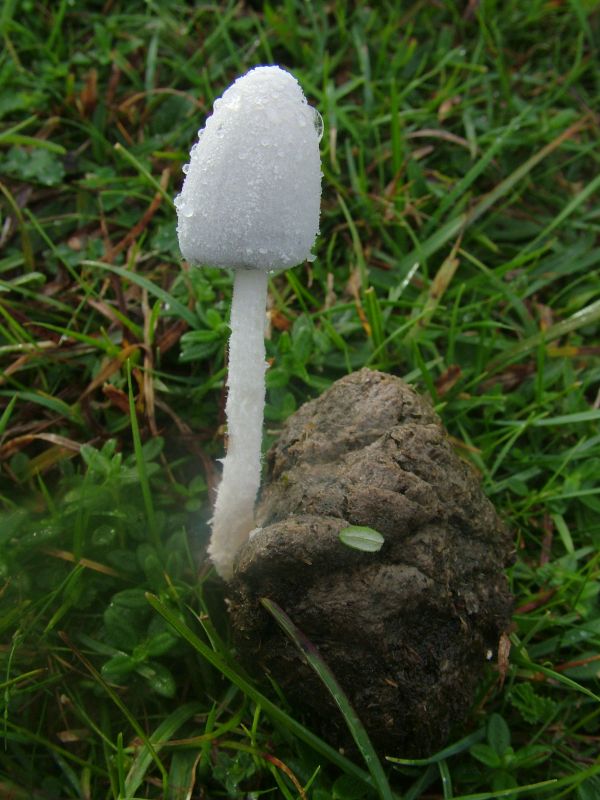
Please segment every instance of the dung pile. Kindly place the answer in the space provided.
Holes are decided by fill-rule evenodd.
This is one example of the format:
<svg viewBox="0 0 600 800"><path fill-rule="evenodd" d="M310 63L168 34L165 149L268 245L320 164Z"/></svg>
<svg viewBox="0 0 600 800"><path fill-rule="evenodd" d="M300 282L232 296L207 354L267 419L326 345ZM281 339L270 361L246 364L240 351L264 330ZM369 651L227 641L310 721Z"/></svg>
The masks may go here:
<svg viewBox="0 0 600 800"><path fill-rule="evenodd" d="M496 654L499 636L508 626L512 602L503 570L510 560L512 547L508 532L481 489L477 473L456 455L438 417L425 399L397 377L364 369L336 382L325 394L301 407L287 422L278 441L268 454L267 479L257 514L261 530L241 549L230 589L231 615L241 659L254 674L270 674L291 704L334 746L348 746L349 738L345 723L323 685L259 602L264 596L276 602L320 651L351 700L379 751L386 754L418 756L428 754L443 746L452 728L465 720L490 652ZM340 541L339 531L350 525L365 525L382 533L385 542L378 553L353 550Z"/></svg>

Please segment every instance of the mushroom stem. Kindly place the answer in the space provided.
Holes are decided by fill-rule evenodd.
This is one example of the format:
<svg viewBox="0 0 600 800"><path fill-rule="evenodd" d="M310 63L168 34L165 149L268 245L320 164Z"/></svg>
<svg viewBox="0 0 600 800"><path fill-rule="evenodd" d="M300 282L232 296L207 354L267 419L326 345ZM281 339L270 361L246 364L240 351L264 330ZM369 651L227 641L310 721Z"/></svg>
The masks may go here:
<svg viewBox="0 0 600 800"><path fill-rule="evenodd" d="M223 463L222 479L218 488L212 523L212 534L208 551L219 575L227 581L232 577L235 556L254 526L254 507L260 483L262 431L265 396L265 373L266 369L264 336L268 273L262 270L238 268L235 272L230 324L231 334L229 343L228 392L226 411L228 427L228 447Z"/></svg>

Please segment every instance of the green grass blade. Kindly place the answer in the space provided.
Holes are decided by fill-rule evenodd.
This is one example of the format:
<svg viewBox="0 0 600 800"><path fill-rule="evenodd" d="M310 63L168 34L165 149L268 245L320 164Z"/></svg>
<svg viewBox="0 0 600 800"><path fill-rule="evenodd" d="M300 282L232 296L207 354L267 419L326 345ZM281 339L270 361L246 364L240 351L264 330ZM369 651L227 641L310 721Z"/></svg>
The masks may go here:
<svg viewBox="0 0 600 800"><path fill-rule="evenodd" d="M519 665L527 669L531 669L535 672L541 673L552 680L563 684L571 689L584 695L595 701L596 703L600 703L600 696L576 681L561 673L542 665L531 662L524 661L520 661Z"/></svg>
<svg viewBox="0 0 600 800"><path fill-rule="evenodd" d="M497 791L475 793L466 795L454 796L452 800L495 800L495 798L501 798L518 797L522 794L552 788L556 788L557 782L554 778L550 780L544 781L517 787L510 789L505 789Z"/></svg>
<svg viewBox="0 0 600 800"><path fill-rule="evenodd" d="M93 267L102 270L110 271L124 279L133 283L147 290L150 295L156 297L166 305L193 328L197 327L197 318L193 312L167 292L157 285L143 276L123 268L102 262L86 260L82 262L83 265Z"/></svg>
<svg viewBox="0 0 600 800"><path fill-rule="evenodd" d="M146 514L148 522L150 537L158 553L163 549L159 534L154 506L142 446L133 391L131 372L131 361L127 359L127 375L130 421L136 464L139 476L139 482L143 497Z"/></svg>
<svg viewBox="0 0 600 800"><path fill-rule="evenodd" d="M545 342L549 343L585 326L593 324L600 320L600 299L575 313L570 317L555 324L545 330L528 337L490 362L487 370L487 374L493 374L501 368L529 353Z"/></svg>
<svg viewBox="0 0 600 800"><path fill-rule="evenodd" d="M195 714L202 712L202 706L198 703L189 703L177 709L160 723L148 740L153 746L157 753L160 749L161 744L172 738L176 731ZM123 800L132 800L153 760L152 754L149 748L145 746L138 751L125 780L125 794Z"/></svg>
<svg viewBox="0 0 600 800"><path fill-rule="evenodd" d="M74 422L79 422L79 416L77 410L58 398L49 395L41 391L15 391L0 391L0 396L5 396L14 397L21 400L39 405L53 412Z"/></svg>
<svg viewBox="0 0 600 800"><path fill-rule="evenodd" d="M7 137L17 133L32 124L37 121L37 116L31 116L27 118L1 132L0 133L0 144Z"/></svg>
<svg viewBox="0 0 600 800"><path fill-rule="evenodd" d="M17 400L17 396L15 394L10 400L7 406L4 410L0 419L0 437L3 434L10 420L11 415Z"/></svg>
<svg viewBox="0 0 600 800"><path fill-rule="evenodd" d="M173 198L160 184L141 163L135 156L119 143L115 143L115 149L127 162L131 164L150 186L166 200L170 207L174 207Z"/></svg>
<svg viewBox="0 0 600 800"><path fill-rule="evenodd" d="M27 230L24 217L21 208L8 188L0 180L0 192L5 198L12 210L18 223L21 235L21 251L26 270L32 272L35 267L35 258L32 243Z"/></svg>
<svg viewBox="0 0 600 800"><path fill-rule="evenodd" d="M196 773L203 754L199 751L194 751L182 750L174 753L171 760L168 789L169 793L166 800L191 800L193 789L196 779Z"/></svg>
<svg viewBox="0 0 600 800"><path fill-rule="evenodd" d="M528 245L527 249L532 250L544 240L590 197L594 195L600 187L600 174L576 195L560 212L544 230Z"/></svg>
<svg viewBox="0 0 600 800"><path fill-rule="evenodd" d="M373 287L368 287L363 294L363 300L365 311L369 325L374 351L378 353L381 361L380 367L385 370L389 364L385 345L384 326L384 322L380 303Z"/></svg>
<svg viewBox="0 0 600 800"><path fill-rule="evenodd" d="M278 624L304 657L309 665L327 688L343 716L354 740L363 757L382 800L392 800L395 796L391 789L379 758L362 723L342 688L314 645L297 627L286 613L274 602L266 598L262 598L261 603L274 618Z"/></svg>
<svg viewBox="0 0 600 800"><path fill-rule="evenodd" d="M541 149L522 164L477 203L470 211L462 213L448 222L440 229L399 261L397 268L400 274L410 269L415 263L426 259L437 251L460 232L467 229L496 203L505 196L542 161L565 141L577 133L587 122L586 117L564 131L550 143Z"/></svg>
<svg viewBox="0 0 600 800"><path fill-rule="evenodd" d="M512 120L506 129L497 137L489 148L481 157L457 183L455 187L442 200L438 208L425 228L426 232L436 227L447 211L455 205L474 182L485 170L496 156L502 149L510 135L523 120L525 112Z"/></svg>
<svg viewBox="0 0 600 800"><path fill-rule="evenodd" d="M354 252L361 280L361 286L364 292L368 287L368 271L363 248L356 224L353 219L349 209L342 196L338 192L337 200L344 215L351 235Z"/></svg>
<svg viewBox="0 0 600 800"><path fill-rule="evenodd" d="M497 424L502 426L543 427L567 425L568 426L579 423L592 422L600 420L600 409L593 409L586 411L552 417L545 417L533 420L529 422L513 421L499 421Z"/></svg>
<svg viewBox="0 0 600 800"><path fill-rule="evenodd" d="M473 733L444 748L428 758L418 759L405 759L394 757L387 757L386 760L395 764L411 766L427 766L431 764L436 764L451 757L467 750L473 745L481 741L485 738L485 729L481 728Z"/></svg>
<svg viewBox="0 0 600 800"><path fill-rule="evenodd" d="M86 659L70 641L67 635L61 632L60 636L70 649L79 659L105 693L119 709L145 746L153 761L160 771L163 779L163 784L166 784L167 773L165 768L147 734L119 696L104 679L87 658Z"/></svg>
<svg viewBox="0 0 600 800"><path fill-rule="evenodd" d="M208 662L263 710L272 720L288 730L343 771L370 786L374 785L371 776L343 756L336 750L303 726L272 702L232 668L222 656L214 651L193 633L179 618L173 611L168 608L155 596L148 592L147 599L151 606Z"/></svg>
<svg viewBox="0 0 600 800"><path fill-rule="evenodd" d="M66 151L64 147L53 142L47 140L25 135L5 133L0 135L0 145L19 145L43 149L61 155L65 155Z"/></svg>
<svg viewBox="0 0 600 800"><path fill-rule="evenodd" d="M54 755L59 755L64 758L79 766L91 768L95 774L105 776L105 771L97 765L81 758L67 749L62 747L55 742L43 736L35 731L19 725L8 720L3 734L3 738L6 743L13 738L20 743L28 741L35 742L36 745ZM30 800L31 794L26 796Z"/></svg>

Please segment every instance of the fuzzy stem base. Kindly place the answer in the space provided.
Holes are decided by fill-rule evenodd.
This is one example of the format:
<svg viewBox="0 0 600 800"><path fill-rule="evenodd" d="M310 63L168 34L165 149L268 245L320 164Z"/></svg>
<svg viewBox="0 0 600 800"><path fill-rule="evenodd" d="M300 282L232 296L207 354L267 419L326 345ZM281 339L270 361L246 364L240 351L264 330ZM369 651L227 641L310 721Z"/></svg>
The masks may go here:
<svg viewBox="0 0 600 800"><path fill-rule="evenodd" d="M231 314L231 335L229 344L228 393L226 412L228 427L228 441L227 454L223 461L223 474L217 493L212 524L212 533L208 551L219 575L227 581L232 577L235 556L254 526L254 507L260 483L262 433L265 397L265 356L264 333L268 278L268 272L261 270L239 268L235 272Z"/></svg>

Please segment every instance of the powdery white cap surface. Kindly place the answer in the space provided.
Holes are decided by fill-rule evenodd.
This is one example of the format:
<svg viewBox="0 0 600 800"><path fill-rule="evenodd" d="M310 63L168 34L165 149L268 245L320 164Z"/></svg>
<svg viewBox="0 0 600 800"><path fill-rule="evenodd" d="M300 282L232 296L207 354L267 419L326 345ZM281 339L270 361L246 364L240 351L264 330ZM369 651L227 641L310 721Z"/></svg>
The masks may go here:
<svg viewBox="0 0 600 800"><path fill-rule="evenodd" d="M297 80L289 73L276 66L261 66L253 69L235 81L214 104L213 113L199 132L199 140L192 148L181 193L174 199L178 217L178 239L183 256L192 263L223 267L245 267L274 270L295 266L305 260L314 260L311 250L318 232L321 186L319 143L322 130L321 117L308 103Z"/></svg>

